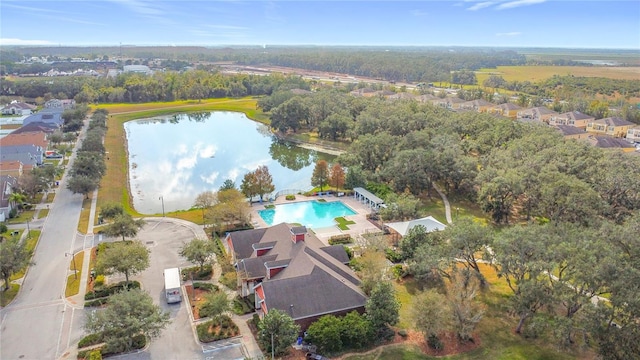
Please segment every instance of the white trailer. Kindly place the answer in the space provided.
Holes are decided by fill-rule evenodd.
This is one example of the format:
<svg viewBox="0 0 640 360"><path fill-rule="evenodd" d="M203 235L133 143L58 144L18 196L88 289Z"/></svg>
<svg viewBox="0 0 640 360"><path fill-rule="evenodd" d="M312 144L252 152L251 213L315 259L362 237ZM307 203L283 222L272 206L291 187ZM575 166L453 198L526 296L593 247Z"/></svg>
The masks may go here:
<svg viewBox="0 0 640 360"><path fill-rule="evenodd" d="M164 269L165 293L167 303L175 303L181 301L181 292L180 273L179 268Z"/></svg>

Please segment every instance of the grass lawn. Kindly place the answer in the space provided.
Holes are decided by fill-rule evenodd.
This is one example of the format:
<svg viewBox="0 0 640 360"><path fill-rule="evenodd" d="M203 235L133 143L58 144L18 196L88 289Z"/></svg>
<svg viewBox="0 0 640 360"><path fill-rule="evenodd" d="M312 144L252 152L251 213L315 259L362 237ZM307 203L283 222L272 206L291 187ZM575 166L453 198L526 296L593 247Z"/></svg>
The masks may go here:
<svg viewBox="0 0 640 360"><path fill-rule="evenodd" d="M46 202L49 203L53 202L54 199L56 194L52 192L49 192L47 195Z"/></svg>
<svg viewBox="0 0 640 360"><path fill-rule="evenodd" d="M110 114L108 121L108 129L104 142L105 147L109 154L106 163L107 168L105 176L101 179L98 201L98 208L103 204L111 201L123 204L126 211L134 216L143 216L133 209L128 187L121 184L128 184L128 164L125 134L123 124L127 121L149 117L196 111L213 111L218 110L243 112L251 119L262 122L268 122L268 117L256 108L256 98L226 99L211 99L199 101L181 101L138 104L107 104L97 107L107 109ZM191 212L168 213L169 216L196 220L200 218L196 223L202 223L200 211L194 210L192 215Z"/></svg>
<svg viewBox="0 0 640 360"><path fill-rule="evenodd" d="M75 272L68 276L66 286L65 293L65 297L69 297L78 294L81 280L82 278L82 272L84 256L84 251L76 253L73 260L70 260L69 270L74 271L74 266L77 271L77 277Z"/></svg>
<svg viewBox="0 0 640 360"><path fill-rule="evenodd" d="M355 224L355 222L350 220L348 220L343 217L336 217L335 220L338 224L339 229L344 230L349 230L349 228L347 225Z"/></svg>
<svg viewBox="0 0 640 360"><path fill-rule="evenodd" d="M43 218L47 216L49 212L49 209L40 209L38 213L38 219L39 219Z"/></svg>
<svg viewBox="0 0 640 360"><path fill-rule="evenodd" d="M481 293L478 298L485 304L487 308L484 318L476 329L482 343L481 347L468 353L445 357L449 359L517 359L527 360L532 359L575 359L589 358L591 354L579 352L561 352L556 349L552 340L543 338L537 339L527 339L512 332L517 323L517 318L508 315L507 301L511 294L505 280L498 277L495 269L485 264L480 264L482 272L490 285L489 289ZM399 329L413 329L413 323L410 307L412 297L420 291L415 282L410 279L402 283L394 283L397 298L401 302ZM372 354L360 356L350 356L345 359L352 360L379 359L437 359L423 354L412 344L404 344L380 349L376 356Z"/></svg>
<svg viewBox="0 0 640 360"><path fill-rule="evenodd" d="M82 207L77 228L78 232L85 234L88 232L88 226L90 214L91 206L91 198L87 199L83 199ZM98 217L96 213L95 219L97 220ZM95 211L99 212L99 208Z"/></svg>
<svg viewBox="0 0 640 360"><path fill-rule="evenodd" d="M446 216L445 211L445 207L441 197L433 189L432 198L428 200L421 203L420 212L426 215L432 216L442 223L447 224Z"/></svg>
<svg viewBox="0 0 640 360"><path fill-rule="evenodd" d="M27 210L20 212L16 217L9 219L7 219L6 223L9 224L17 224L26 223L27 220L31 221L34 215L35 211L33 210Z"/></svg>
<svg viewBox="0 0 640 360"><path fill-rule="evenodd" d="M40 236L41 232L40 230L31 230L30 233L30 237L25 238L25 246L26 250L30 252L34 252L36 246ZM26 272L27 268L23 268L20 272L14 274L10 277L10 281L16 280L22 278Z"/></svg>
<svg viewBox="0 0 640 360"><path fill-rule="evenodd" d="M4 307L11 303L17 294L20 288L20 285L16 284L10 284L10 286L8 290L4 291L4 286L3 284L3 289L0 293L0 307Z"/></svg>

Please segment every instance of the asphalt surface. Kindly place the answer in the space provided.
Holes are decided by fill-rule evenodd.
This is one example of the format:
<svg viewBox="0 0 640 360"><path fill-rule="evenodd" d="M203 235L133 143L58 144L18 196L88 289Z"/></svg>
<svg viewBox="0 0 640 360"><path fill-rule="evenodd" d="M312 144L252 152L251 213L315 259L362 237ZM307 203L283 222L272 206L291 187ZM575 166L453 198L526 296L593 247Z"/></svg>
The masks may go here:
<svg viewBox="0 0 640 360"><path fill-rule="evenodd" d="M70 258L65 257L65 253L74 253L75 249L82 248L83 244L76 245L76 230L82 205L83 195L73 194L66 187L66 177L63 177L48 215L42 226L42 232L32 260L36 263L30 266L23 280L19 294L11 304L0 311L0 359L25 359L29 360L54 359L61 357L70 347L82 337L82 326L84 322L84 310L65 301L64 294L67 275L71 273L68 269ZM75 157L75 152L68 165L70 167ZM85 137L82 131L80 138ZM78 141L77 149L82 141Z"/></svg>

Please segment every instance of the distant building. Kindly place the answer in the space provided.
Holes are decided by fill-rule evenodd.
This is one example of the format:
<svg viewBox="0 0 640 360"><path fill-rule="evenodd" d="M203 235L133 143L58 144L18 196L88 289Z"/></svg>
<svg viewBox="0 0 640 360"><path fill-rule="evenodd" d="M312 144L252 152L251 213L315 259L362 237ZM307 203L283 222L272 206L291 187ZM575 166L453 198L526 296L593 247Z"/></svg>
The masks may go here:
<svg viewBox="0 0 640 360"><path fill-rule="evenodd" d="M29 116L23 120L23 126L29 125L33 123L41 123L53 126L60 128L64 125L64 120L62 117L62 113L65 108L64 107L63 103L55 103L60 105L60 107L56 106L48 108L45 108L38 112Z"/></svg>
<svg viewBox="0 0 640 360"><path fill-rule="evenodd" d="M572 125L556 125L555 128L565 137L563 138L581 139L585 139L587 138L591 135L583 129L578 127L570 126Z"/></svg>
<svg viewBox="0 0 640 360"><path fill-rule="evenodd" d="M153 74L153 72L148 66L144 65L124 65L123 68L123 72L126 73L137 73L142 74L149 75Z"/></svg>
<svg viewBox="0 0 640 360"><path fill-rule="evenodd" d="M633 144L623 139L606 136L595 136L591 135L587 140L591 145L601 148L606 149L618 150L626 153L636 151L636 146Z"/></svg>
<svg viewBox="0 0 640 360"><path fill-rule="evenodd" d="M21 116L26 115L30 115L36 108L35 106L22 102L14 101L4 107L3 107L1 111L2 115L17 115Z"/></svg>
<svg viewBox="0 0 640 360"><path fill-rule="evenodd" d="M595 134L599 134L608 135L616 137L625 137L629 129L636 126L636 124L623 119L618 117L610 117L588 122L586 129L587 131Z"/></svg>
<svg viewBox="0 0 640 360"><path fill-rule="evenodd" d="M17 187L17 178L13 176L9 175L2 175L0 178L0 222L3 222L7 220L12 209L14 205L8 199Z"/></svg>
<svg viewBox="0 0 640 360"><path fill-rule="evenodd" d="M45 102L44 107L46 109L60 109L65 110L75 108L76 104L75 100L71 99L66 99L62 100L58 99L52 99Z"/></svg>
<svg viewBox="0 0 640 360"><path fill-rule="evenodd" d="M556 125L566 125L575 127L583 129L586 129L588 123L594 121L595 117L590 116L577 111L569 112L551 116L549 124L553 126Z"/></svg>
<svg viewBox="0 0 640 360"><path fill-rule="evenodd" d="M525 120L522 122L529 122L526 120L533 120L533 122L541 122L549 124L552 116L558 115L558 113L548 108L544 107L533 107L535 108L530 108L522 110L517 112L516 120Z"/></svg>

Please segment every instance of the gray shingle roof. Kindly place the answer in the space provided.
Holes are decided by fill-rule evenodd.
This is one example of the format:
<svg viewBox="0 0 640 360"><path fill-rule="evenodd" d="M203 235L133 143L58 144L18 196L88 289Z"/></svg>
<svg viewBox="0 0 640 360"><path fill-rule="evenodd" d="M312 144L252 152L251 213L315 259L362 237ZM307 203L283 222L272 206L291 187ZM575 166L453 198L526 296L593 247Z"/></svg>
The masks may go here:
<svg viewBox="0 0 640 360"><path fill-rule="evenodd" d="M266 231L266 227L261 229L256 229L234 232L229 234L236 257L238 259L248 258L255 251L252 247L253 244L258 243Z"/></svg>

